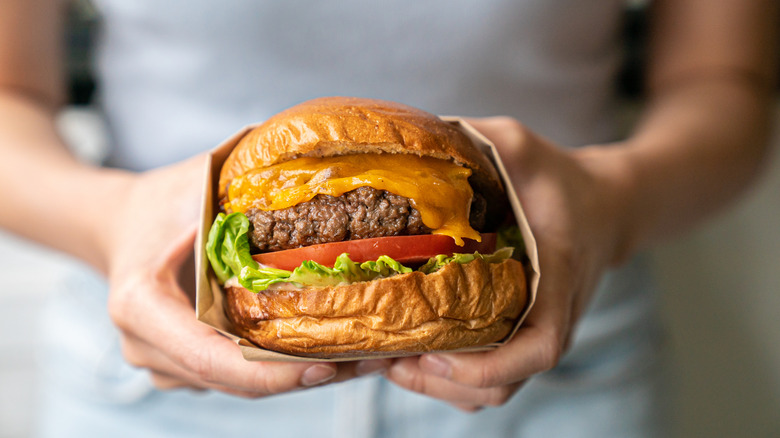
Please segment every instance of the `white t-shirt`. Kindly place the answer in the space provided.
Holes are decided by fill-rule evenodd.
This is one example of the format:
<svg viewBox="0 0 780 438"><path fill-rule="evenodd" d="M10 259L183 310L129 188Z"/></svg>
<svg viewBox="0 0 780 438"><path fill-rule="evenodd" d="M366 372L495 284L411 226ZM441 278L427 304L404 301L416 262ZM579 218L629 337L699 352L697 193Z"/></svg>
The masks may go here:
<svg viewBox="0 0 780 438"><path fill-rule="evenodd" d="M551 140L572 146L615 139L614 84L621 57L620 32L621 0L382 1L217 1L96 0L105 17L97 59L101 99L114 137L111 164L140 170L175 161L212 146L245 124L256 122L299 102L326 94L381 98L401 102L439 114L475 116L512 115Z"/></svg>

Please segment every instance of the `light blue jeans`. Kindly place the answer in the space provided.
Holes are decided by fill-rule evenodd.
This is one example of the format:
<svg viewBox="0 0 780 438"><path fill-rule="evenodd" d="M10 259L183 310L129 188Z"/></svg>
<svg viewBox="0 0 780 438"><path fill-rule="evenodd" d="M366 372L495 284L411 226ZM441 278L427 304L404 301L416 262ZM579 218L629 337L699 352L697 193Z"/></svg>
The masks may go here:
<svg viewBox="0 0 780 438"><path fill-rule="evenodd" d="M147 372L133 368L122 361L116 331L106 314L106 286L102 279L87 272L75 273L61 293L53 296L43 332L48 343L47 356L41 360L42 388L38 435L42 437L245 437L249 436L366 438L371 437L600 437L663 437L666 416L662 409L661 361L659 351L662 338L656 319L653 286L640 258L607 276L577 332L573 346L556 369L533 378L506 405L467 415L441 402L400 389L380 377L369 377L321 388L257 400L247 400L216 393L196 393L185 390L157 392L150 383Z"/></svg>

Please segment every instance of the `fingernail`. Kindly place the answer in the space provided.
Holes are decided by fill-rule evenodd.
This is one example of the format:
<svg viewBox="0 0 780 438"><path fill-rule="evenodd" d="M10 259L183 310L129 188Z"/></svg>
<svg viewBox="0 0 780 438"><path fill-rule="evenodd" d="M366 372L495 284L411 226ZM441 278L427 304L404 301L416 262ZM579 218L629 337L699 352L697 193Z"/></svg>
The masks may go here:
<svg viewBox="0 0 780 438"><path fill-rule="evenodd" d="M372 360L362 360L356 365L355 372L358 376L364 376L373 374L377 374L386 371L390 366L392 361L385 359L376 359Z"/></svg>
<svg viewBox="0 0 780 438"><path fill-rule="evenodd" d="M441 356L437 355L426 355L422 357L421 363L421 367L425 372L448 379L451 378L452 370L451 366L448 360Z"/></svg>
<svg viewBox="0 0 780 438"><path fill-rule="evenodd" d="M310 367L304 371L301 380L301 384L308 387L323 383L335 377L336 371L334 368L319 364Z"/></svg>

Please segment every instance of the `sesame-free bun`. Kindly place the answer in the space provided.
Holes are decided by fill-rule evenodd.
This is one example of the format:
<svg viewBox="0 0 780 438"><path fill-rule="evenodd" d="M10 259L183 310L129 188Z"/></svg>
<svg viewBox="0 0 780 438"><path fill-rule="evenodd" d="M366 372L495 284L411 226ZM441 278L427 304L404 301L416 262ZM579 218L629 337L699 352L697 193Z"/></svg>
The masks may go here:
<svg viewBox="0 0 780 438"><path fill-rule="evenodd" d="M307 101L292 107L273 116L244 136L225 162L221 171L218 189L218 196L222 199L231 180L251 170L269 166L301 157L312 156L324 157L365 153L388 153L427 156L452 161L473 170L471 181L475 189L488 195L503 192L497 171L489 161L457 126L446 122L432 114L403 104L381 100L350 97L325 97Z"/></svg>
<svg viewBox="0 0 780 438"><path fill-rule="evenodd" d="M338 286L275 290L254 293L239 286L226 287L226 310L237 334L265 349L301 356L319 358L339 358L392 355L406 355L435 351L444 351L484 345L504 340L512 331L527 302L526 282L523 265L515 260L509 259L499 263L487 263L479 259L465 264L451 263L431 274L414 272L377 280Z"/></svg>
<svg viewBox="0 0 780 438"><path fill-rule="evenodd" d="M389 355L397 356L434 351L446 351L486 345L504 340L514 328L528 298L523 264L515 260L488 264L480 259L465 264L451 263L432 273L413 272L380 279L336 286L295 288L292 284L255 293L231 283L225 286L225 308L234 333L265 349L295 355L318 358L342 358ZM486 205L485 215L488 224L482 232L495 232L495 225L507 218L507 199L495 167L459 127L426 112L398 103L361 98L327 97L304 102L272 117L243 137L227 159L220 173L219 198L223 199L231 181L249 171L304 157L327 157L354 154L406 154L448 160L473 170L468 182Z"/></svg>

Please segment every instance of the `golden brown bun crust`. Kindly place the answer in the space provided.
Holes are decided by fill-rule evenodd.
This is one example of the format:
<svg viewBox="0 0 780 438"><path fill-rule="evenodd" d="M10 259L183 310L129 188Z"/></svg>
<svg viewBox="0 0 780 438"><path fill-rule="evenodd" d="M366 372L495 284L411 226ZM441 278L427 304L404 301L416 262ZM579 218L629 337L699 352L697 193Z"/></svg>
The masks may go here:
<svg viewBox="0 0 780 438"><path fill-rule="evenodd" d="M456 349L484 345L504 339L512 330L527 301L526 281L522 263L511 259L497 264L489 264L479 260L464 264L451 263L434 273L426 275L418 272L373 281L354 283L346 286L269 291L254 293L240 287L226 287L226 311L239 335L266 349L301 356L327 358L361 356L372 353L392 352L406 354Z"/></svg>
<svg viewBox="0 0 780 438"><path fill-rule="evenodd" d="M258 127L249 132L239 143L223 165L218 188L220 198L225 197L227 185L235 178L253 169L265 167L303 156L333 156L360 153L399 153L453 160L458 164L471 168L479 190L489 193L502 190L495 168L460 129L427 112L395 102L351 97L324 97L301 103L275 115Z"/></svg>

